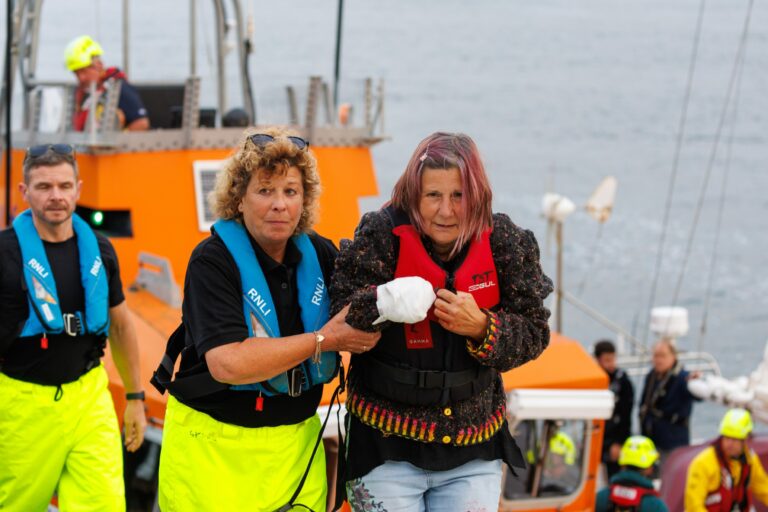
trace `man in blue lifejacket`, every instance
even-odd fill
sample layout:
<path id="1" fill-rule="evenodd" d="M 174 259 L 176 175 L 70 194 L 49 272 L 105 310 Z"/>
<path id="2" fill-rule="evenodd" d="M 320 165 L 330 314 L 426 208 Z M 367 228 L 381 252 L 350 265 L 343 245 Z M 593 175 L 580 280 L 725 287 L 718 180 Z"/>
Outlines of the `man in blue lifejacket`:
<path id="1" fill-rule="evenodd" d="M 65 143 L 29 147 L 23 163 L 23 181 L 18 188 L 30 207 L 16 217 L 11 228 L 0 232 L 0 411 L 0 509 L 4 511 L 45 510 L 55 492 L 60 510 L 125 511 L 120 431 L 108 386 L 108 378 L 101 361 L 108 336 L 113 358 L 125 386 L 127 403 L 124 415 L 125 447 L 134 452 L 142 444 L 145 421 L 136 335 L 123 294 L 116 253 L 108 240 L 95 232 L 73 212 L 81 190 L 73 148 Z"/>

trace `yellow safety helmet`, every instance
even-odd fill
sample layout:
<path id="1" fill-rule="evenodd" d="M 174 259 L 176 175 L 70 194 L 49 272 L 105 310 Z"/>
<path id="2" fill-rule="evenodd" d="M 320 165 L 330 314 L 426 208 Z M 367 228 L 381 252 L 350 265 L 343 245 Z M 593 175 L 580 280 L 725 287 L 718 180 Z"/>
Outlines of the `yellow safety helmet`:
<path id="1" fill-rule="evenodd" d="M 71 71 L 75 71 L 92 65 L 92 58 L 103 54 L 102 47 L 88 35 L 83 35 L 70 42 L 65 51 L 65 60 L 67 68 Z"/>
<path id="2" fill-rule="evenodd" d="M 549 440 L 549 450 L 551 453 L 563 456 L 564 462 L 568 465 L 572 465 L 575 463 L 576 455 L 576 450 L 575 445 L 571 437 L 567 434 L 565 432 L 559 431 Z"/>
<path id="3" fill-rule="evenodd" d="M 753 423 L 750 412 L 741 408 L 735 408 L 727 411 L 722 420 L 720 426 L 720 433 L 722 436 L 740 440 L 746 439 L 753 430 Z"/>
<path id="4" fill-rule="evenodd" d="M 644 469 L 651 467 L 658 459 L 659 455 L 652 440 L 644 436 L 637 435 L 635 436 L 630 436 L 625 442 L 620 452 L 618 463 L 621 466 L 632 466 Z"/>

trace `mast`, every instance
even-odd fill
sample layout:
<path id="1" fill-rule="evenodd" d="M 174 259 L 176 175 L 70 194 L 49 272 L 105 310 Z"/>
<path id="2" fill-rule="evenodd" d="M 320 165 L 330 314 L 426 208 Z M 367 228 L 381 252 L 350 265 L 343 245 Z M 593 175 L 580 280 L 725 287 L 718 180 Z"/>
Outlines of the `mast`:
<path id="1" fill-rule="evenodd" d="M 3 83 L 5 104 L 4 107 L 4 124 L 5 134 L 4 138 L 5 152 L 5 227 L 9 227 L 11 220 L 11 166 L 12 162 L 11 151 L 12 147 L 11 126 L 11 109 L 12 103 L 11 98 L 12 70 L 11 59 L 12 61 L 13 22 L 13 0 L 6 0 L 6 40 L 5 57 L 4 78 Z"/>
<path id="2" fill-rule="evenodd" d="M 343 0 L 338 0 L 337 19 L 336 41 L 335 52 L 334 77 L 333 100 L 333 107 L 335 111 L 338 107 L 338 88 L 340 72 L 340 63 L 341 41 L 342 31 L 343 9 Z"/>

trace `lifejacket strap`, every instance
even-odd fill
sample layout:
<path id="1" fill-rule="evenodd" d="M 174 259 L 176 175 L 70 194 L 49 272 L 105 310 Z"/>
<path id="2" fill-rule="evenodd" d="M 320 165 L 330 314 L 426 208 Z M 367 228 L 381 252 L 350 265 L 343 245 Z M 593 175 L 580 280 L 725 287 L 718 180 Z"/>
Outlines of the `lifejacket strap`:
<path id="1" fill-rule="evenodd" d="M 448 389 L 460 387 L 476 382 L 481 383 L 486 387 L 491 382 L 494 372 L 491 368 L 479 366 L 461 371 L 429 371 L 412 368 L 403 368 L 388 364 L 374 357 L 369 357 L 363 364 L 366 372 L 370 372 L 370 377 L 384 381 L 390 380 L 402 384 L 424 389 Z"/>

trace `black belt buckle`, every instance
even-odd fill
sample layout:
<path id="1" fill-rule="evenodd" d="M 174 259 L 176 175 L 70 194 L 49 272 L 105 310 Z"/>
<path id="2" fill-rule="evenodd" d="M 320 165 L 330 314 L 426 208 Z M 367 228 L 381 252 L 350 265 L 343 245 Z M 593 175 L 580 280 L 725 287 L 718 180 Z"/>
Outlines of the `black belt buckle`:
<path id="1" fill-rule="evenodd" d="M 288 380 L 288 395 L 292 397 L 297 397 L 301 395 L 302 391 L 303 377 L 303 373 L 300 367 L 295 367 L 287 372 Z"/>
<path id="2" fill-rule="evenodd" d="M 436 371 L 418 371 L 418 379 L 417 386 L 421 388 L 430 389 L 442 388 L 446 387 L 446 372 Z"/>
<path id="3" fill-rule="evenodd" d="M 82 325 L 81 321 L 78 315 L 69 313 L 65 313 L 67 314 L 63 314 L 64 327 L 64 331 L 70 336 L 76 336 L 81 333 Z"/>

